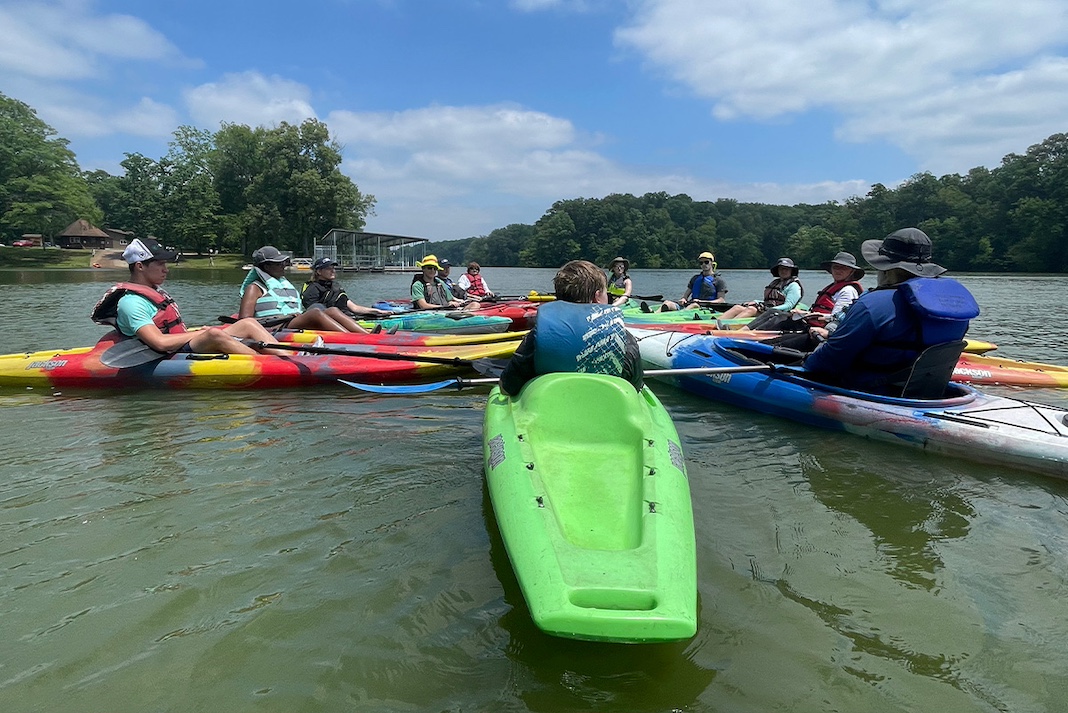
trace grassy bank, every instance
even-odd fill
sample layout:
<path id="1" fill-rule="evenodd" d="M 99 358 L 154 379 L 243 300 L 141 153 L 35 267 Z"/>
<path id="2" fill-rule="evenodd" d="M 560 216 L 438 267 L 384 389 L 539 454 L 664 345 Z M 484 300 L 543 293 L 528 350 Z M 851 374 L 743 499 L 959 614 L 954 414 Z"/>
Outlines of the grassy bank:
<path id="1" fill-rule="evenodd" d="M 93 251 L 84 249 L 80 250 L 28 248 L 0 247 L 0 268 L 25 269 L 83 269 L 91 267 L 93 262 Z M 239 268 L 247 262 L 242 255 L 216 255 L 213 260 L 207 256 L 183 256 L 179 265 L 203 269 L 217 269 L 228 270 Z"/>

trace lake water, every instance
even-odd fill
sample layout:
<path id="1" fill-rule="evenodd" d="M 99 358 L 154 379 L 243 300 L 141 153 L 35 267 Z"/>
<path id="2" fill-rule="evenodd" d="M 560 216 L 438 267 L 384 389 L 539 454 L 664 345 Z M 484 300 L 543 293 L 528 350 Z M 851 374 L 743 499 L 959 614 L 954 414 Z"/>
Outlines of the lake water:
<path id="1" fill-rule="evenodd" d="M 690 642 L 650 646 L 590 644 L 547 637 L 532 627 L 484 494 L 480 433 L 486 391 L 474 390 L 382 398 L 339 387 L 308 391 L 77 393 L 11 389 L 0 392 L 0 636 L 0 711 L 676 711 L 1013 711 L 1068 711 L 1068 482 L 956 461 L 734 409 L 653 384 L 676 422 L 686 454 L 697 530 L 700 606 L 699 634 Z M 0 272 L 3 352 L 88 345 L 105 331 L 86 316 L 99 295 L 123 274 L 98 271 Z M 985 309 L 969 336 L 996 342 L 1005 356 L 1064 363 L 1062 326 L 1048 317 L 1068 287 L 1067 278 L 963 276 Z M 236 310 L 241 273 L 177 270 L 167 284 L 191 324 Z M 351 296 L 363 303 L 406 294 L 410 275 L 344 275 Z M 550 291 L 553 270 L 485 269 L 490 286 L 502 292 Z M 636 293 L 681 296 L 690 271 L 635 271 Z M 732 300 L 755 299 L 771 276 L 765 271 L 727 271 Z M 1068 407 L 1068 395 L 1052 389 L 1002 392 Z M 804 271 L 810 299 L 827 276 Z"/>

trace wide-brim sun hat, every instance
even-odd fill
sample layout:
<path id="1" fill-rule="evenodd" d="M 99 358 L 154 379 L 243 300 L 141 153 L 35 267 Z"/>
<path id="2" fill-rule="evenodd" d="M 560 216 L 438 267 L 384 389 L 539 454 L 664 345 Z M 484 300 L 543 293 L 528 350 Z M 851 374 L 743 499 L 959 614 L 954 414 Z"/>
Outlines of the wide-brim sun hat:
<path id="1" fill-rule="evenodd" d="M 275 247 L 268 245 L 255 250 L 252 256 L 252 261 L 254 265 L 269 263 L 282 263 L 290 261 L 290 257 L 284 254 Z"/>
<path id="2" fill-rule="evenodd" d="M 612 269 L 616 263 L 622 263 L 624 266 L 624 270 L 628 272 L 630 265 L 630 261 L 624 257 L 618 256 L 613 259 L 607 266 L 607 269 Z"/>
<path id="3" fill-rule="evenodd" d="M 441 266 L 438 261 L 435 255 L 431 254 L 424 257 L 424 259 L 416 263 L 418 267 L 422 268 L 428 266 L 430 266 L 440 270 Z"/>
<path id="4" fill-rule="evenodd" d="M 932 244 L 930 239 L 923 231 L 916 228 L 904 228 L 891 233 L 882 240 L 867 240 L 862 245 L 861 251 L 865 260 L 877 270 L 884 271 L 899 268 L 919 277 L 937 277 L 948 270 L 932 261 Z"/>
<path id="5" fill-rule="evenodd" d="M 837 253 L 833 259 L 821 263 L 820 268 L 825 271 L 830 272 L 833 265 L 839 265 L 851 268 L 853 271 L 849 280 L 854 281 L 860 280 L 866 273 L 865 270 L 857 265 L 855 256 L 850 253 L 842 251 Z"/>
<path id="6" fill-rule="evenodd" d="M 798 275 L 799 269 L 793 261 L 793 260 L 787 257 L 780 257 L 770 269 L 771 274 L 776 277 L 778 276 L 778 267 L 787 267 L 791 269 L 794 276 Z"/>

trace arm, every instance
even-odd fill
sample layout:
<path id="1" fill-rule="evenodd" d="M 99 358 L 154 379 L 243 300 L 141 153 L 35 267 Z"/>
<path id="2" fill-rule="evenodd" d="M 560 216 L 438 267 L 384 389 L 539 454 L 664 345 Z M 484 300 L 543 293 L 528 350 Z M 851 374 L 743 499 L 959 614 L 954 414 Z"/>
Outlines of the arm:
<path id="1" fill-rule="evenodd" d="M 623 378 L 629 381 L 639 392 L 643 387 L 643 369 L 639 346 L 635 337 L 627 332 L 625 346 L 626 352 L 623 371 Z"/>
<path id="2" fill-rule="evenodd" d="M 868 309 L 862 302 L 857 302 L 849 311 L 829 338 L 807 357 L 803 367 L 808 371 L 839 375 L 849 370 L 859 354 L 873 343 L 876 333 L 876 326 Z"/>
<path id="3" fill-rule="evenodd" d="M 525 336 L 506 366 L 500 377 L 500 387 L 502 392 L 510 396 L 514 396 L 518 394 L 524 384 L 536 376 L 534 361 L 535 336 L 536 326 L 535 328 Z"/>
<path id="4" fill-rule="evenodd" d="M 835 300 L 829 317 L 836 317 L 841 315 L 858 297 L 857 290 L 851 286 L 846 286 L 840 290 L 835 296 Z"/>
<path id="5" fill-rule="evenodd" d="M 692 292 L 694 284 L 698 277 L 692 277 L 689 282 L 686 290 L 682 298 L 681 297 L 680 303 L 684 305 L 690 302 L 692 297 Z"/>
<path id="6" fill-rule="evenodd" d="M 239 312 L 239 318 L 255 317 L 256 307 L 256 302 L 264 293 L 261 287 L 255 284 L 250 284 L 245 290 L 242 296 Z"/>
<path id="7" fill-rule="evenodd" d="M 353 302 L 346 297 L 347 301 L 344 306 L 350 312 L 357 316 L 378 317 L 390 316 L 392 313 L 388 311 L 359 305 Z"/>

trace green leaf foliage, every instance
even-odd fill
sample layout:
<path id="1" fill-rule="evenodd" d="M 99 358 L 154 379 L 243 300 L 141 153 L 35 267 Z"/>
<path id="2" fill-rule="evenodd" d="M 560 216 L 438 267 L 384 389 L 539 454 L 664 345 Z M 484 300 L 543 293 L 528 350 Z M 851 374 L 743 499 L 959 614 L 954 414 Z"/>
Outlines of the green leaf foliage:
<path id="1" fill-rule="evenodd" d="M 80 217 L 96 222 L 101 215 L 66 140 L 58 137 L 54 129 L 38 118 L 35 111 L 24 103 L 0 94 L 0 240 L 9 241 L 25 233 L 35 233 L 52 236 Z"/>

